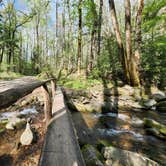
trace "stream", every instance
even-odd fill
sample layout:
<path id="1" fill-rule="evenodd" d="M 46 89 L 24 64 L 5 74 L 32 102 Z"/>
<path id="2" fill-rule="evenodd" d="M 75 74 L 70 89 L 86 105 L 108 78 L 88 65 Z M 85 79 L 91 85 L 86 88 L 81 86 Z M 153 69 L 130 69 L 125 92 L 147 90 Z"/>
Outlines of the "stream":
<path id="1" fill-rule="evenodd" d="M 143 120 L 145 118 L 149 118 L 161 123 L 162 124 L 166 125 L 166 113 L 160 113 L 153 111 L 145 111 L 147 110 L 137 111 L 130 110 L 128 111 L 120 111 L 117 113 L 109 113 L 105 114 L 99 113 L 92 113 L 72 112 L 73 119 L 77 132 L 79 139 L 80 145 L 87 144 L 91 144 L 95 145 L 98 141 L 103 140 L 107 141 L 111 145 L 123 149 L 139 153 L 150 158 L 155 161 L 162 165 L 166 165 L 166 155 L 165 157 L 166 152 L 165 139 L 161 139 L 148 133 L 147 132 L 144 127 Z"/>

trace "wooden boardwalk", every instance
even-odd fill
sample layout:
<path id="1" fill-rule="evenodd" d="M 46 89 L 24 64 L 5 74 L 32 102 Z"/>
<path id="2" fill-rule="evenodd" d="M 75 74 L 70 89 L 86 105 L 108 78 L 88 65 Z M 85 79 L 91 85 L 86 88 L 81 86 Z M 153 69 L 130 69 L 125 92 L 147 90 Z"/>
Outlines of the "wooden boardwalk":
<path id="1" fill-rule="evenodd" d="M 45 138 L 45 140 L 41 156 L 39 165 L 42 166 L 83 166 L 85 165 L 80 149 L 77 139 L 71 116 L 69 111 L 67 109 L 64 102 L 64 98 L 61 89 L 58 89 L 54 98 L 53 106 L 52 110 L 53 118 L 48 126 L 47 132 Z"/>
<path id="2" fill-rule="evenodd" d="M 57 91 L 55 91 L 55 87 L 53 83 L 54 79 L 50 79 L 45 81 L 36 80 L 35 78 L 31 77 L 24 77 L 22 78 L 9 81 L 0 81 L 0 108 L 6 107 L 12 104 L 21 98 L 30 93 L 35 89 L 41 86 L 43 90 L 45 97 L 46 102 L 45 103 L 45 113 L 46 121 L 48 121 L 47 131 L 45 137 L 45 139 L 40 159 L 39 164 L 41 166 L 84 166 L 85 164 L 81 152 L 77 139 L 76 133 L 73 124 L 70 112 L 67 109 L 65 105 L 64 98 L 61 88 L 57 88 Z M 52 88 L 53 99 L 52 110 L 51 109 L 51 102 L 49 92 L 45 86 L 47 82 L 51 82 Z M 51 115 L 49 119 L 48 117 L 49 113 Z"/>

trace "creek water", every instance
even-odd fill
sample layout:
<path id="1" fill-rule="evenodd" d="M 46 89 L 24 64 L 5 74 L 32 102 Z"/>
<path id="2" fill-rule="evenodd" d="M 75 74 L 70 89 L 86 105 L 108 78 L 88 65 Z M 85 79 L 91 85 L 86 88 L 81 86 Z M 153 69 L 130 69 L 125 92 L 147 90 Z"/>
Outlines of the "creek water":
<path id="1" fill-rule="evenodd" d="M 25 108 L 21 111 L 8 112 L 4 112 L 0 113 L 0 121 L 6 120 L 12 117 L 17 116 L 23 116 L 30 115 L 34 115 L 38 114 L 38 113 L 35 107 L 30 107 L 32 108 Z"/>
<path id="2" fill-rule="evenodd" d="M 77 132 L 79 138 L 80 144 L 97 144 L 98 141 L 102 140 L 106 141 L 112 145 L 119 148 L 136 152 L 148 157 L 162 165 L 166 165 L 166 144 L 165 139 L 161 139 L 157 137 L 146 132 L 143 121 L 144 118 L 149 118 L 166 125 L 166 114 L 162 114 L 156 111 L 149 111 L 143 110 L 137 111 L 129 110 L 127 111 L 119 111 L 116 113 L 111 112 L 106 114 L 98 113 L 90 113 L 72 112 L 73 119 Z"/>

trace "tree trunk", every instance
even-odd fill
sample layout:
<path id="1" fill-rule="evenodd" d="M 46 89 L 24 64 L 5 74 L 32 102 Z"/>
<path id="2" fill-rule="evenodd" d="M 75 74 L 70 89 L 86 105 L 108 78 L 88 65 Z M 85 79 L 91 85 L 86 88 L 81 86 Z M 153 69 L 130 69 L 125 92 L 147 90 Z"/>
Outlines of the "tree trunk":
<path id="1" fill-rule="evenodd" d="M 139 4 L 136 18 L 136 22 L 135 33 L 135 47 L 134 60 L 136 64 L 136 72 L 138 75 L 139 76 L 140 61 L 141 51 L 141 27 L 142 17 L 142 13 L 144 5 L 144 0 L 139 0 Z"/>
<path id="2" fill-rule="evenodd" d="M 99 12 L 98 25 L 98 46 L 97 53 L 98 57 L 97 57 L 98 59 L 100 55 L 101 45 L 101 29 L 102 21 L 103 7 L 103 0 L 100 0 L 100 5 Z"/>
<path id="3" fill-rule="evenodd" d="M 127 59 L 123 44 L 122 39 L 120 32 L 120 30 L 117 18 L 115 7 L 114 0 L 109 0 L 109 7 L 110 9 L 112 22 L 115 33 L 118 46 L 120 56 L 120 60 L 124 71 L 124 74 L 126 82 L 130 84 L 130 79 L 129 70 L 128 66 Z"/>
<path id="4" fill-rule="evenodd" d="M 77 67 L 78 75 L 80 75 L 81 71 L 81 62 L 82 48 L 82 0 L 79 0 L 78 9 L 79 20 L 78 35 L 78 43 L 77 58 Z"/>
<path id="5" fill-rule="evenodd" d="M 126 37 L 126 51 L 127 59 L 129 67 L 130 80 L 130 84 L 133 86 L 139 86 L 139 84 L 140 86 L 139 75 L 136 68 L 137 68 L 137 64 L 135 63 L 135 59 L 133 54 L 132 53 L 131 33 L 131 7 L 130 0 L 125 0 L 125 21 Z"/>

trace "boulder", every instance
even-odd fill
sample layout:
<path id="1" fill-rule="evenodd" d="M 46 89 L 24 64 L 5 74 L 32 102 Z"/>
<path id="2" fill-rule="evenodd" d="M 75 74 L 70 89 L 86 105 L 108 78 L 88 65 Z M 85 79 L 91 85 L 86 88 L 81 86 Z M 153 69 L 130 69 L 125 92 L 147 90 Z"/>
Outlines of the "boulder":
<path id="1" fill-rule="evenodd" d="M 19 129 L 23 127 L 26 123 L 25 119 L 23 119 L 16 117 L 11 117 L 6 125 L 6 129 L 13 130 L 16 128 Z"/>
<path id="2" fill-rule="evenodd" d="M 121 88 L 119 88 L 119 94 L 122 94 L 122 96 L 124 91 L 126 94 L 127 94 L 131 96 L 134 94 L 134 88 L 128 85 L 126 85 Z M 122 89 L 123 89 L 123 90 L 122 91 Z M 126 93 L 126 92 L 127 92 L 128 93 Z"/>
<path id="3" fill-rule="evenodd" d="M 163 138 L 163 136 L 166 136 L 166 126 L 157 122 L 154 120 L 148 118 L 144 118 L 144 126 L 149 128 L 151 129 L 148 129 L 152 134 L 157 136 Z"/>
<path id="4" fill-rule="evenodd" d="M 166 112 L 166 99 L 165 101 L 161 101 L 156 104 L 156 107 L 157 111 L 162 112 Z"/>
<path id="5" fill-rule="evenodd" d="M 132 126 L 137 127 L 142 127 L 144 125 L 144 121 L 136 117 L 133 117 L 130 122 Z"/>
<path id="6" fill-rule="evenodd" d="M 157 101 L 159 101 L 165 99 L 166 97 L 165 93 L 161 91 L 158 91 L 154 93 L 151 95 L 151 99 L 152 98 Z"/>
<path id="7" fill-rule="evenodd" d="M 23 145 L 30 145 L 32 143 L 33 139 L 34 138 L 33 133 L 31 129 L 30 125 L 27 121 L 26 128 L 22 134 L 20 138 L 20 143 Z"/>
<path id="8" fill-rule="evenodd" d="M 157 102 L 153 99 L 148 99 L 143 102 L 143 106 L 144 106 L 148 109 L 153 108 L 151 107 L 155 106 L 155 105 Z"/>
<path id="9" fill-rule="evenodd" d="M 104 157 L 108 160 L 110 160 L 113 162 L 109 165 L 106 166 L 113 166 L 111 165 L 118 166 L 128 166 L 126 165 L 131 166 L 131 165 L 134 166 L 159 166 L 159 164 L 154 161 L 149 159 L 144 156 L 140 155 L 140 154 L 125 150 L 119 149 L 120 148 L 110 147 L 106 147 L 102 149 Z"/>
<path id="10" fill-rule="evenodd" d="M 104 166 L 104 164 L 102 163 L 104 160 L 103 156 L 101 154 L 96 148 L 91 145 L 85 145 L 82 149 L 82 153 L 85 160 L 86 165 L 89 166 Z"/>
<path id="11" fill-rule="evenodd" d="M 148 118 L 144 118 L 144 123 L 145 127 L 154 128 L 160 129 L 164 127 L 164 125 L 159 123 L 159 122 L 156 121 L 152 119 Z"/>

